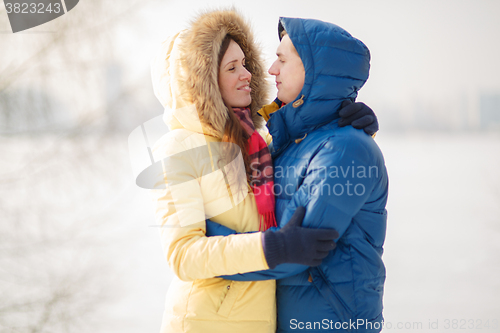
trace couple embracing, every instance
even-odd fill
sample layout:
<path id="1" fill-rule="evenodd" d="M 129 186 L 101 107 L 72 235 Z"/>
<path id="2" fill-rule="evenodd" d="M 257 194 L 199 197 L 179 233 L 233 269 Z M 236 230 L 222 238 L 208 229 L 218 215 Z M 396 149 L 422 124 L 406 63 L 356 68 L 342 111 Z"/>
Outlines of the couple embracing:
<path id="1" fill-rule="evenodd" d="M 267 72 L 275 77 L 278 93 L 273 103 L 269 103 L 263 63 L 249 26 L 239 14 L 231 10 L 206 12 L 196 18 L 189 28 L 166 40 L 152 64 L 152 74 L 155 93 L 165 108 L 164 120 L 171 130 L 154 145 L 155 160 L 163 160 L 161 182 L 168 184 L 152 191 L 164 254 L 175 275 L 167 293 L 161 332 L 296 332 L 379 332 L 383 326 L 382 303 L 385 269 L 381 258 L 386 228 L 387 174 L 382 154 L 372 136 L 379 129 L 376 117 L 366 105 L 355 102 L 358 91 L 368 79 L 370 54 L 366 45 L 335 24 L 309 19 L 280 17 L 278 28 L 279 44 L 276 60 Z"/>

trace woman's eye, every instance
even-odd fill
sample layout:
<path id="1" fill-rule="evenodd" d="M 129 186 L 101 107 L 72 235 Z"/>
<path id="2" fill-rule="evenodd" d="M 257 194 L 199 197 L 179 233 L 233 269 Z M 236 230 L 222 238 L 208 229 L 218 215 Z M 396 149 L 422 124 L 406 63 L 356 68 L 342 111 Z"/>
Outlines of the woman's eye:
<path id="1" fill-rule="evenodd" d="M 233 67 L 228 70 L 231 71 L 235 70 L 235 67 Z"/>

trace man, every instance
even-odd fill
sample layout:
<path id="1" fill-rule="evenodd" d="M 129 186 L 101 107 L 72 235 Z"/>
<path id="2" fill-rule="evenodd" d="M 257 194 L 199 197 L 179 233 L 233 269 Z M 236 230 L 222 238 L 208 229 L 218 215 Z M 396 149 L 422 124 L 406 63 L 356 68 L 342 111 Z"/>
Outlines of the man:
<path id="1" fill-rule="evenodd" d="M 311 228 L 331 228 L 338 231 L 337 247 L 316 268 L 299 265 L 279 265 L 271 270 L 223 277 L 229 279 L 244 281 L 277 278 L 278 332 L 293 332 L 303 330 L 310 332 L 336 331 L 379 332 L 383 325 L 382 304 L 385 268 L 381 259 L 386 228 L 386 205 L 388 190 L 388 178 L 382 154 L 374 140 L 362 131 L 349 127 L 339 127 L 339 109 L 346 100 L 354 101 L 358 91 L 368 79 L 370 54 L 365 45 L 338 26 L 316 20 L 292 18 L 280 18 L 279 29 L 281 42 L 277 51 L 278 58 L 268 71 L 276 77 L 278 97 L 285 105 L 275 112 L 272 106 L 264 108 L 262 113 L 273 138 L 272 154 L 275 169 L 276 218 L 280 228 L 288 221 L 297 207 L 303 206 L 307 210 L 301 226 Z M 272 237 L 273 232 L 266 232 L 263 237 Z M 266 245 L 274 243 L 266 240 Z"/>

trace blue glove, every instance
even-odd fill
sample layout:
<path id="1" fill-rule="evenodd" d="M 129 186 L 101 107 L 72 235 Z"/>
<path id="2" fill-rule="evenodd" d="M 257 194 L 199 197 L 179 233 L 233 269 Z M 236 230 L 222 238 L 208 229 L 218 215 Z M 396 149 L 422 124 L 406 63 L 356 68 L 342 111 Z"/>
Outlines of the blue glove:
<path id="1" fill-rule="evenodd" d="M 266 230 L 263 239 L 263 247 L 266 260 L 270 269 L 274 269 L 277 265 L 285 263 L 292 263 L 310 266 L 318 266 L 331 250 L 335 249 L 336 244 L 333 240 L 339 237 L 339 233 L 335 230 L 331 229 L 312 229 L 300 227 L 305 214 L 305 207 L 298 207 L 288 223 L 278 231 Z"/>
<path id="2" fill-rule="evenodd" d="M 340 127 L 351 125 L 357 129 L 363 129 L 367 134 L 372 135 L 376 133 L 379 129 L 379 126 L 377 118 L 373 110 L 363 103 L 359 102 L 353 103 L 349 98 L 343 101 L 339 114 L 341 118 L 338 123 Z"/>

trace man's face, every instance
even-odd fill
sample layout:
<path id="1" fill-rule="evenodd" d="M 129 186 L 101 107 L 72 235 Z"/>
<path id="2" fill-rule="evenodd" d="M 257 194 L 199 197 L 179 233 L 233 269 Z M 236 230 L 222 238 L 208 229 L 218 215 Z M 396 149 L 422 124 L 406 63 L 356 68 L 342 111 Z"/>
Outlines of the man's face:
<path id="1" fill-rule="evenodd" d="M 305 70 L 301 59 L 288 35 L 285 35 L 282 39 L 277 51 L 278 59 L 273 63 L 268 72 L 276 77 L 276 86 L 278 90 L 277 96 L 282 102 L 287 103 L 293 102 L 298 96 L 303 86 L 305 78 Z"/>

